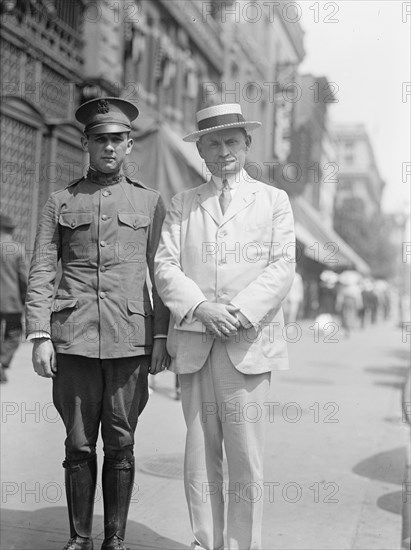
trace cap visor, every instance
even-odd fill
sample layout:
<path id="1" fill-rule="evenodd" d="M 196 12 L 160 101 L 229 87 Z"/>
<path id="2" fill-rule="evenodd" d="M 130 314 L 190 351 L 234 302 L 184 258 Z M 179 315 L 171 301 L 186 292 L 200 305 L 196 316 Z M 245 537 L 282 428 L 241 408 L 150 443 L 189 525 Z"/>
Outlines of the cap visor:
<path id="1" fill-rule="evenodd" d="M 84 131 L 86 135 L 91 135 L 107 133 L 117 133 L 130 132 L 132 128 L 128 125 L 119 123 L 103 123 L 101 124 L 94 125 L 89 128 L 86 127 Z"/>

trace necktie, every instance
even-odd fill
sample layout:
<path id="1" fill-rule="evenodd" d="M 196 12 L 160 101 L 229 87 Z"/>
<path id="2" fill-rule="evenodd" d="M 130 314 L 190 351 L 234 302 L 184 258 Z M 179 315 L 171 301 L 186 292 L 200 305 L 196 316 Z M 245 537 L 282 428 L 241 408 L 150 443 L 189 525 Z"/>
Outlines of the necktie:
<path id="1" fill-rule="evenodd" d="M 232 198 L 228 182 L 225 178 L 223 181 L 223 186 L 222 191 L 219 197 L 219 201 L 220 205 L 223 215 L 224 215 L 232 199 Z"/>

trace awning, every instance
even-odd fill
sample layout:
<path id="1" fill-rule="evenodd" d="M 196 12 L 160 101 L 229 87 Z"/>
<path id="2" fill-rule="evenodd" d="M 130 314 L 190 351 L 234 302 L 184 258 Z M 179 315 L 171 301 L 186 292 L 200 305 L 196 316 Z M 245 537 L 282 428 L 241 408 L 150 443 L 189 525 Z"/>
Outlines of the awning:
<path id="1" fill-rule="evenodd" d="M 137 179 L 149 187 L 158 189 L 167 205 L 173 196 L 182 190 L 198 186 L 205 181 L 205 172 L 203 162 L 197 151 L 195 143 L 187 143 L 165 122 L 146 118 L 141 121 L 137 130 L 132 132 L 131 136 L 135 142 L 127 162 L 126 171 L 131 179 Z"/>
<path id="2" fill-rule="evenodd" d="M 321 214 L 301 196 L 296 196 L 290 198 L 295 219 L 296 237 L 299 242 L 304 245 L 304 252 L 305 256 L 334 270 L 339 271 L 343 269 L 354 269 L 367 276 L 370 272 L 370 268 L 366 262 L 335 232 L 333 228 L 326 226 L 321 218 Z"/>

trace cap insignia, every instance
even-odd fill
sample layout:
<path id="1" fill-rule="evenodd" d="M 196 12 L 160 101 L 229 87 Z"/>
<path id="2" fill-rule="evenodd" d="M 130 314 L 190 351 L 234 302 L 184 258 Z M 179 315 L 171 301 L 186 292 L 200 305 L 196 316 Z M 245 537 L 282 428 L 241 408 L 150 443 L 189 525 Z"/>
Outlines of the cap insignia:
<path id="1" fill-rule="evenodd" d="M 104 99 L 100 99 L 98 103 L 97 104 L 97 112 L 101 114 L 105 114 L 109 112 L 110 108 L 109 102 L 108 101 Z"/>

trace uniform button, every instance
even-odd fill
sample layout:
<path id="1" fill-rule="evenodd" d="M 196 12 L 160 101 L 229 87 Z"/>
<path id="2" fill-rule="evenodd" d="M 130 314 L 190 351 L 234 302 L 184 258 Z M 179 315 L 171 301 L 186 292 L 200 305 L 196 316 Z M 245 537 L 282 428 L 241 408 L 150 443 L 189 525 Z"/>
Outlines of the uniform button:
<path id="1" fill-rule="evenodd" d="M 71 227 L 75 227 L 76 223 L 75 225 L 75 221 L 72 221 L 71 223 Z"/>
<path id="2" fill-rule="evenodd" d="M 104 191 L 103 189 L 102 195 L 105 197 L 109 196 L 111 194 L 110 191 L 109 192 L 106 188 Z"/>
<path id="3" fill-rule="evenodd" d="M 105 247 L 106 245 L 106 243 L 103 239 L 100 243 L 100 244 L 101 247 Z"/>
<path id="4" fill-rule="evenodd" d="M 217 263 L 220 265 L 226 264 L 226 259 L 222 259 Z"/>
<path id="5" fill-rule="evenodd" d="M 219 234 L 219 236 L 223 237 L 227 235 L 227 232 L 223 230 L 223 232 L 222 230 Z"/>
<path id="6" fill-rule="evenodd" d="M 101 291 L 100 294 L 100 298 L 104 299 L 106 297 L 106 293 L 103 291 Z"/>
<path id="7" fill-rule="evenodd" d="M 101 266 L 100 269 L 101 272 L 104 272 L 108 269 L 104 266 Z"/>
<path id="8" fill-rule="evenodd" d="M 109 218 L 108 217 L 106 214 L 103 214 L 101 217 L 102 220 L 105 221 Z"/>

